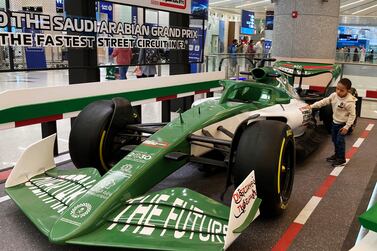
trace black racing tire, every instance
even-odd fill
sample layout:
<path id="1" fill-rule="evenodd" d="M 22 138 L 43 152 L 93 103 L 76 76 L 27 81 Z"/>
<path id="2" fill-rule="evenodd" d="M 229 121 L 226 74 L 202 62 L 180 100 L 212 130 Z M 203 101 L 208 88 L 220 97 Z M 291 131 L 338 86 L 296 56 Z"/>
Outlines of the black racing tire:
<path id="1" fill-rule="evenodd" d="M 69 138 L 69 150 L 72 161 L 77 168 L 94 167 L 102 174 L 108 170 L 101 159 L 100 147 L 101 141 L 103 142 L 104 135 L 114 112 L 113 103 L 111 100 L 101 100 L 90 104 L 83 109 L 75 120 L 72 126 Z"/>
<path id="2" fill-rule="evenodd" d="M 254 170 L 257 190 L 257 197 L 263 199 L 260 208 L 261 215 L 266 216 L 275 216 L 279 215 L 286 209 L 291 193 L 294 179 L 295 159 L 295 147 L 293 134 L 289 126 L 283 122 L 272 120 L 262 120 L 251 124 L 242 132 L 235 155 L 233 170 L 234 184 L 237 188 L 247 176 Z"/>

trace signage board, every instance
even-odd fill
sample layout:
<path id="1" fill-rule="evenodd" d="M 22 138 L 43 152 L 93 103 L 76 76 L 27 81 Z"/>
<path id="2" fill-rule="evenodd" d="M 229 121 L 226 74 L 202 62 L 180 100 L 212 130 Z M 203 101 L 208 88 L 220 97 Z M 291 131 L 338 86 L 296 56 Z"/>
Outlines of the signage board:
<path id="1" fill-rule="evenodd" d="M 193 0 L 140 0 L 113 0 L 110 2 L 116 3 L 132 5 L 149 8 L 158 9 L 171 12 L 177 12 L 187 14 L 191 14 L 191 1 Z"/>
<path id="2" fill-rule="evenodd" d="M 255 24 L 255 17 L 254 12 L 246 11 L 247 10 L 242 10 L 242 15 L 241 19 L 242 21 L 241 30 L 241 34 L 245 34 L 249 35 L 254 34 L 255 30 L 254 26 Z"/>
<path id="3" fill-rule="evenodd" d="M 192 16 L 196 17 L 195 18 L 208 20 L 208 1 L 210 0 L 192 0 L 192 4 L 191 8 Z"/>
<path id="4" fill-rule="evenodd" d="M 59 13 L 63 13 L 64 11 L 64 0 L 56 0 L 56 12 Z"/>
<path id="5" fill-rule="evenodd" d="M 274 11 L 266 11 L 266 26 L 265 24 L 266 30 L 273 30 L 274 16 Z"/>

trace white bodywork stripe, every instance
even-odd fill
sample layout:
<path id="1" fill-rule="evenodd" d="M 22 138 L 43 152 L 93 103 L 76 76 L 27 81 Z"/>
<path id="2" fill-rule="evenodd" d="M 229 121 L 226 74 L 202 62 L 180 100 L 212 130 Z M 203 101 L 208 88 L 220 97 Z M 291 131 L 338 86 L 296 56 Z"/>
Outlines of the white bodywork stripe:
<path id="1" fill-rule="evenodd" d="M 369 231 L 367 235 L 353 247 L 350 251 L 375 251 L 377 246 L 377 233 L 372 231 Z"/>

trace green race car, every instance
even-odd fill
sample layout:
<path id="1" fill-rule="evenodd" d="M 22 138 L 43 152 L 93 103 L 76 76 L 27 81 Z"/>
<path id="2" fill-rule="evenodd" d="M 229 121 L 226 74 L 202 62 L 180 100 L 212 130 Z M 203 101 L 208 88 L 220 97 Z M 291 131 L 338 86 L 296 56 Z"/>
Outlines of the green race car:
<path id="1" fill-rule="evenodd" d="M 53 135 L 29 147 L 17 163 L 6 183 L 6 192 L 43 234 L 53 243 L 172 250 L 222 250 L 228 247 L 258 214 L 258 207 L 262 215 L 280 215 L 287 207 L 293 186 L 297 140 L 304 135 L 312 119 L 311 112 L 301 108 L 307 104 L 297 95 L 285 74 L 272 66 L 252 69 L 253 81 L 223 81 L 224 90 L 221 98 L 204 100 L 196 103 L 190 110 L 179 114 L 178 118 L 167 124 L 138 124 L 129 101 L 119 98 L 92 103 L 81 112 L 72 127 L 69 144 L 71 159 L 78 169 L 60 170 L 53 161 Z M 151 188 L 188 162 L 198 163 L 227 168 L 227 187 L 234 183 L 235 189 L 230 207 L 186 188 L 171 188 L 156 192 L 148 192 Z M 221 153 L 221 158 L 210 158 L 212 150 Z"/>

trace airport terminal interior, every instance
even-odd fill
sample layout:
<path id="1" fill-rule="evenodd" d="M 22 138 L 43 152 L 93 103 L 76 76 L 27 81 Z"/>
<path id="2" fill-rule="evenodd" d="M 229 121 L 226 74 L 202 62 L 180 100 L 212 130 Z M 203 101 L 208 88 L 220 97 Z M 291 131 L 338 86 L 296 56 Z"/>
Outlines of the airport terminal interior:
<path id="1" fill-rule="evenodd" d="M 362 251 L 377 250 L 377 1 L 371 0 L 141 0 L 0 0 L 0 218 L 0 250 L 206 250 L 345 250 Z"/>

